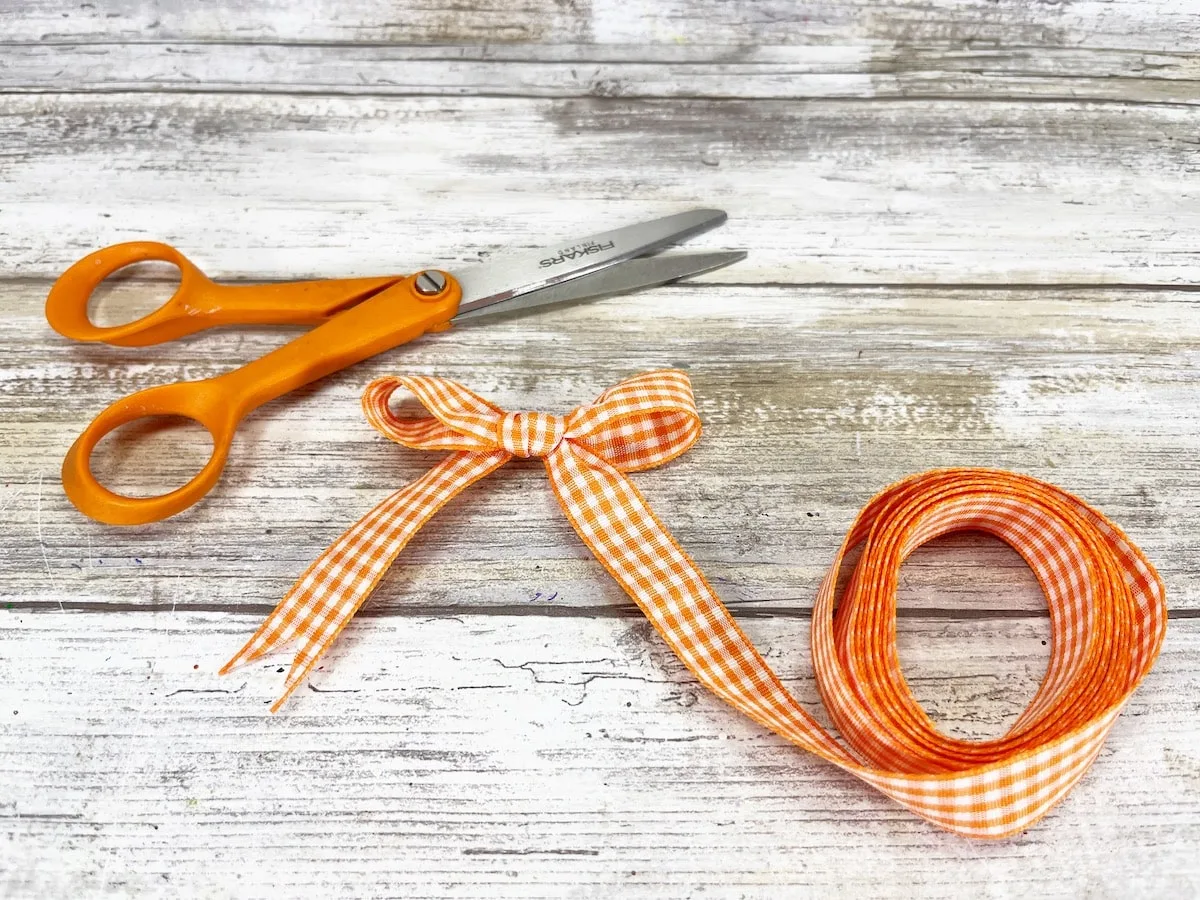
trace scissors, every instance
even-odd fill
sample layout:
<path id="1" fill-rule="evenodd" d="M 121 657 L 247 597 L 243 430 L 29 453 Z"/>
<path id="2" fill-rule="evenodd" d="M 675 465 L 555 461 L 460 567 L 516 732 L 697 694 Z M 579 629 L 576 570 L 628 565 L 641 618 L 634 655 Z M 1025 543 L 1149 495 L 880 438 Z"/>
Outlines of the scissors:
<path id="1" fill-rule="evenodd" d="M 429 268 L 410 275 L 253 285 L 222 285 L 211 281 L 176 248 L 157 242 L 122 243 L 94 252 L 71 266 L 54 284 L 45 303 L 49 324 L 65 338 L 133 347 L 165 342 L 209 328 L 235 324 L 317 325 L 311 331 L 250 363 L 215 378 L 151 387 L 112 403 L 96 417 L 71 446 L 61 467 L 65 494 L 81 512 L 101 522 L 117 525 L 145 524 L 172 516 L 196 503 L 220 479 L 238 423 L 258 406 L 333 372 L 467 318 L 632 291 L 704 273 L 741 260 L 746 254 L 740 251 L 647 255 L 723 224 L 727 214 L 715 209 L 698 209 L 471 266 L 455 272 Z M 134 420 L 163 416 L 182 416 L 202 424 L 212 436 L 213 450 L 208 462 L 186 485 L 156 497 L 131 497 L 111 491 L 98 482 L 90 468 L 91 453 L 104 435 Z M 145 260 L 173 263 L 182 275 L 177 291 L 161 308 L 131 323 L 100 328 L 90 321 L 86 306 L 98 284 L 122 268 Z"/>

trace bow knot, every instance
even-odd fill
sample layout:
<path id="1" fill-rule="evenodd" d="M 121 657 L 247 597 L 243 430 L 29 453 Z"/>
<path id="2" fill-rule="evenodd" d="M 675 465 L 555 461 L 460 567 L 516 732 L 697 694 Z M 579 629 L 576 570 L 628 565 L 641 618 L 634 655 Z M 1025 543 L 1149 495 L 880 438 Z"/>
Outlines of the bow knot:
<path id="1" fill-rule="evenodd" d="M 504 414 L 497 426 L 497 442 L 504 450 L 519 458 L 544 457 L 556 449 L 562 440 L 566 430 L 566 417 L 538 412 L 509 412 Z"/>
<path id="2" fill-rule="evenodd" d="M 369 422 L 387 437 L 411 449 L 457 451 L 478 454 L 500 454 L 505 462 L 512 457 L 549 459 L 555 450 L 568 443 L 576 456 L 590 456 L 623 472 L 643 470 L 661 465 L 688 450 L 700 436 L 700 422 L 687 374 L 674 370 L 660 370 L 630 378 L 605 391 L 597 399 L 563 416 L 539 412 L 507 412 L 455 381 L 425 376 L 398 376 L 376 379 L 364 391 L 363 406 Z M 401 418 L 393 412 L 388 401 L 402 387 L 411 392 L 431 415 L 419 418 Z"/>

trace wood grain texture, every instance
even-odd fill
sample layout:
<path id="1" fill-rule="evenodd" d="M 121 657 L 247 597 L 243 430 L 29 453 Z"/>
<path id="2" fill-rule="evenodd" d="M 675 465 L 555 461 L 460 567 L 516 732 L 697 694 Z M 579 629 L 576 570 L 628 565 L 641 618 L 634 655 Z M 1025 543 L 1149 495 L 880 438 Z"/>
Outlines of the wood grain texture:
<path id="1" fill-rule="evenodd" d="M 1070 103 L 707 101 L 306 96 L 115 95 L 0 95 L 0 139 L 6 147 L 0 202 L 8 244 L 5 264 L 11 275 L 53 277 L 85 252 L 116 240 L 149 237 L 179 244 L 214 275 L 268 277 L 383 273 L 428 262 L 450 265 L 509 248 L 531 248 L 567 236 L 703 203 L 729 209 L 731 224 L 697 245 L 750 247 L 748 261 L 715 274 L 715 280 L 761 283 L 1073 283 L 1194 284 L 1200 253 L 1191 235 L 1200 205 L 1193 108 Z"/>
<path id="2" fill-rule="evenodd" d="M 1170 0 L 1086 2 L 550 0 L 231 2 L 0 3 L 0 842 L 0 896 L 25 897 L 1186 897 L 1200 893 L 1199 593 L 1193 536 L 1200 531 L 1196 185 L 1200 4 Z M 796 751 L 702 691 L 578 541 L 556 508 L 537 463 L 513 463 L 442 512 L 414 542 L 317 673 L 279 717 L 264 712 L 282 685 L 284 656 L 220 680 L 215 673 L 315 555 L 362 512 L 438 458 L 389 445 L 363 421 L 357 395 L 371 376 L 412 370 L 456 378 L 507 406 L 563 411 L 633 372 L 670 364 L 691 374 L 706 433 L 685 458 L 634 478 L 792 689 L 824 721 L 809 668 L 808 619 L 816 586 L 858 508 L 888 482 L 931 466 L 993 465 L 1029 472 L 1080 494 L 1122 524 L 1164 574 L 1172 618 L 1163 655 L 1083 783 L 1045 822 L 1013 840 L 985 845 L 940 833 L 836 770 Z M 283 280 L 454 265 L 700 204 L 727 208 L 732 221 L 693 246 L 749 248 L 749 260 L 690 284 L 446 332 L 385 355 L 272 404 L 244 423 L 225 477 L 203 504 L 164 524 L 114 530 L 81 518 L 62 496 L 57 470 L 68 443 L 105 403 L 143 386 L 222 373 L 294 337 L 296 329 L 225 331 L 140 351 L 73 345 L 50 332 L 41 310 L 51 279 L 82 254 L 119 239 L 166 239 L 218 278 Z M 980 536 L 956 535 L 917 551 L 900 573 L 898 640 L 906 676 L 920 701 L 951 735 L 998 736 L 1033 695 L 1048 658 L 1049 623 L 1035 579 L 1012 550 Z M 107 482 L 137 492 L 178 484 L 201 464 L 205 441 L 175 427 L 124 431 L 97 462 Z M 149 310 L 171 287 L 145 268 L 108 288 L 92 312 L 112 322 Z"/>
<path id="3" fill-rule="evenodd" d="M 1003 48 L 973 43 L 921 46 L 868 42 L 857 44 L 741 47 L 722 53 L 705 44 L 613 45 L 609 44 L 444 46 L 398 44 L 162 43 L 58 43 L 51 56 L 43 43 L 5 45 L 0 64 L 0 91 L 39 93 L 151 92 L 411 96 L 465 95 L 502 97 L 790 100 L 828 98 L 1023 99 L 1195 105 L 1200 97 L 1200 70 L 1195 55 L 1175 49 L 1151 50 L 1084 47 Z"/>
<path id="4" fill-rule="evenodd" d="M 0 315 L 16 326 L 0 344 L 5 385 L 0 414 L 10 423 L 3 476 L 13 530 L 0 571 L 0 587 L 24 604 L 104 604 L 116 585 L 121 606 L 272 605 L 301 570 L 351 522 L 439 457 L 393 446 L 366 425 L 357 394 L 370 377 L 403 372 L 435 373 L 460 380 L 506 406 L 565 411 L 633 372 L 680 365 L 692 375 L 705 433 L 699 445 L 671 466 L 636 476 L 658 510 L 730 603 L 765 609 L 777 605 L 805 608 L 856 511 L 878 490 L 909 473 L 945 465 L 997 466 L 1048 478 L 1086 497 L 1127 528 L 1165 574 L 1172 609 L 1198 609 L 1191 537 L 1200 527 L 1195 478 L 1200 442 L 1193 392 L 1200 325 L 1197 294 L 1126 291 L 940 290 L 682 286 L 451 331 L 391 352 L 273 404 L 245 422 L 223 480 L 203 504 L 168 522 L 131 529 L 112 529 L 79 517 L 57 486 L 57 463 L 85 421 L 112 399 L 159 382 L 211 376 L 260 355 L 286 338 L 279 330 L 228 331 L 152 348 L 81 347 L 56 338 L 41 319 L 42 282 L 0 288 Z M 514 463 L 451 505 L 416 541 L 372 605 L 377 610 L 419 611 L 424 607 L 630 605 L 605 577 L 559 513 L 537 462 Z M 130 437 L 122 468 L 101 469 L 118 488 L 152 494 L 184 482 L 201 464 L 207 445 L 177 430 Z M 995 551 L 965 550 L 965 564 L 1000 579 L 994 605 L 1038 611 L 1045 605 L 1035 589 L 1006 593 L 1029 574 L 1012 558 L 994 573 Z M 971 586 L 950 570 L 913 597 L 923 606 L 954 610 Z M 140 286 L 124 293 L 124 304 L 145 307 L 161 290 Z"/>
<path id="5" fill-rule="evenodd" d="M 1193 857 L 1200 834 L 1200 765 L 1192 716 L 1180 714 L 1179 699 L 1200 689 L 1194 658 L 1200 651 L 1200 622 L 1174 623 L 1158 668 L 1132 701 L 1091 773 L 1044 824 L 1011 841 L 982 844 L 935 831 L 860 784 L 765 732 L 703 691 L 643 622 L 475 616 L 357 623 L 285 714 L 268 720 L 263 712 L 283 679 L 274 660 L 218 680 L 213 671 L 256 622 L 249 616 L 170 614 L 99 615 L 9 615 L 0 634 L 0 672 L 12 703 L 0 741 L 0 775 L 11 788 L 0 811 L 10 835 L 9 895 L 79 894 L 464 897 L 903 896 L 915 881 L 922 896 L 1190 896 L 1200 889 Z M 956 734 L 995 735 L 1031 697 L 1045 664 L 1044 622 L 901 622 L 900 647 L 909 680 L 938 721 Z M 776 618 L 744 624 L 804 703 L 821 715 L 808 664 L 807 623 Z M 65 857 L 77 875 L 52 864 Z"/>
<path id="6" fill-rule="evenodd" d="M 247 8 L 231 3 L 195 4 L 169 0 L 125 0 L 119 3 L 66 4 L 58 0 L 28 0 L 0 11 L 0 33 L 10 42 L 102 41 L 106 42 L 191 41 L 282 43 L 427 44 L 527 44 L 555 46 L 575 44 L 700 45 L 717 51 L 775 45 L 839 45 L 875 43 L 901 45 L 964 44 L 1040 48 L 1054 47 L 1127 48 L 1187 52 L 1200 51 L 1200 27 L 1192 4 L 1173 0 L 1116 0 L 1064 3 L 1023 0 L 1003 4 L 979 0 L 883 0 L 822 0 L 816 3 L 773 0 L 743 4 L 709 0 L 479 0 L 468 3 L 400 2 L 393 0 L 326 0 L 299 8 L 285 0 L 268 0 Z"/>

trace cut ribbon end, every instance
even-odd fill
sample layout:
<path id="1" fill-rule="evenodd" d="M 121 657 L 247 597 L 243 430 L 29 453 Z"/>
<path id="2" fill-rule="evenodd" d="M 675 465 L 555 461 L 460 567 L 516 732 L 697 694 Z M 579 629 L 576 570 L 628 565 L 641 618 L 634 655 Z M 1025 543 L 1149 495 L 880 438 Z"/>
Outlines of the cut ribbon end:
<path id="1" fill-rule="evenodd" d="M 250 641 L 218 670 L 218 675 L 226 675 L 241 666 L 265 656 L 268 651 L 266 647 L 255 648 L 256 637 Z"/>

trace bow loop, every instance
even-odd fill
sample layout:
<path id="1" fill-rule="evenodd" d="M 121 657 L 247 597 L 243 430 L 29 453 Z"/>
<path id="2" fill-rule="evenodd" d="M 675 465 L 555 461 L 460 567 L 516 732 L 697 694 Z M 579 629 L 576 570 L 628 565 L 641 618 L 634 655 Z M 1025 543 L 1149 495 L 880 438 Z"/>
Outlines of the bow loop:
<path id="1" fill-rule="evenodd" d="M 664 464 L 690 449 L 700 437 L 701 425 L 688 375 L 680 370 L 661 370 L 642 374 L 626 380 L 607 390 L 591 404 L 579 407 L 568 416 L 565 438 L 607 462 L 620 471 L 638 471 Z"/>
<path id="2" fill-rule="evenodd" d="M 424 376 L 390 376 L 374 380 L 366 388 L 362 399 L 363 409 L 370 424 L 390 439 L 412 449 L 469 451 L 484 452 L 497 449 L 496 430 L 504 415 L 502 410 L 457 382 Z M 433 417 L 401 418 L 393 413 L 389 405 L 390 397 L 401 387 L 409 389 Z"/>
<path id="3" fill-rule="evenodd" d="M 481 452 L 502 450 L 521 458 L 548 456 L 566 439 L 621 471 L 636 471 L 656 467 L 686 452 L 698 439 L 702 428 L 687 374 L 677 370 L 659 370 L 629 378 L 602 393 L 594 402 L 578 407 L 565 417 L 541 412 L 506 412 L 455 381 L 424 376 L 394 376 L 377 379 L 368 385 L 361 400 L 369 423 L 390 439 L 412 449 Z M 400 387 L 411 391 L 432 415 L 418 418 L 400 418 L 393 413 L 388 401 Z"/>

